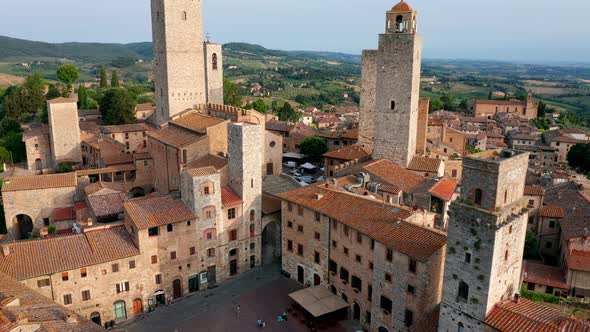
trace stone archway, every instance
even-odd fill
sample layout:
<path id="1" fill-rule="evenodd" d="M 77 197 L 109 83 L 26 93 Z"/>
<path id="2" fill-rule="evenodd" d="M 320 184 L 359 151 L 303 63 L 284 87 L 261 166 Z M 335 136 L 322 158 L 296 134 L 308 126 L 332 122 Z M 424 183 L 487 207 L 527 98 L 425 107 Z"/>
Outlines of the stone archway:
<path id="1" fill-rule="evenodd" d="M 102 326 L 101 317 L 101 316 L 99 312 L 93 312 L 92 314 L 91 312 L 90 319 L 91 321 L 100 326 Z"/>
<path id="2" fill-rule="evenodd" d="M 265 225 L 262 232 L 262 264 L 268 264 L 273 262 L 281 257 L 281 231 L 279 222 L 275 220 L 272 220 Z"/>
<path id="3" fill-rule="evenodd" d="M 16 224 L 18 228 L 19 234 L 19 239 L 26 239 L 30 238 L 31 234 L 34 230 L 34 226 L 33 221 L 31 217 L 25 214 L 19 214 L 14 217 L 14 224 Z"/>

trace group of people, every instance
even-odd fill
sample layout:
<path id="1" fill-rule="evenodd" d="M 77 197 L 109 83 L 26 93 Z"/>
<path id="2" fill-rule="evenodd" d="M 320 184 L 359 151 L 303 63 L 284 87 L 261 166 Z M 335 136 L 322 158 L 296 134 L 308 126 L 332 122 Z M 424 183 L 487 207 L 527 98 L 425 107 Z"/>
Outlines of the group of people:
<path id="1" fill-rule="evenodd" d="M 277 322 L 284 322 L 288 320 L 288 316 L 287 312 L 283 312 L 281 315 L 277 316 Z M 259 328 L 263 328 L 266 327 L 266 321 L 262 320 L 263 319 L 258 319 L 257 322 L 257 324 Z"/>

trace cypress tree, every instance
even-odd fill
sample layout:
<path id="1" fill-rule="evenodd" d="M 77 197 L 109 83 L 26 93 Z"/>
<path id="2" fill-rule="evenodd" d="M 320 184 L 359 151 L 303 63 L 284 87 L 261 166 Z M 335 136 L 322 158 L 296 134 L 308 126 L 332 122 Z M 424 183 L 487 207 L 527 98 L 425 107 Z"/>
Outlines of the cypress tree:
<path id="1" fill-rule="evenodd" d="M 118 87 L 120 86 L 119 81 L 118 74 L 116 70 L 115 69 L 112 73 L 111 82 L 111 87 L 114 88 Z"/>
<path id="2" fill-rule="evenodd" d="M 101 69 L 100 76 L 100 83 L 99 87 L 102 88 L 107 88 L 107 75 L 106 68 L 102 67 Z"/>

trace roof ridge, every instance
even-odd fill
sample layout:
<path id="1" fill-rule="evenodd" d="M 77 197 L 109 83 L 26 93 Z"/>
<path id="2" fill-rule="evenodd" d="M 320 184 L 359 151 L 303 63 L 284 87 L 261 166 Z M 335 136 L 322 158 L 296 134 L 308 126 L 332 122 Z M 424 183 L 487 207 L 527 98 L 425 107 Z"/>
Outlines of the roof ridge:
<path id="1" fill-rule="evenodd" d="M 528 301 L 534 304 L 538 304 L 539 306 L 543 306 L 546 310 L 550 310 L 560 315 L 560 320 L 559 324 L 557 324 L 551 320 L 544 320 L 537 318 L 537 315 L 532 316 L 526 315 L 516 310 L 509 307 L 502 305 L 508 301 L 513 302 L 515 301 L 511 299 L 509 299 L 504 302 L 500 302 L 500 309 L 504 310 L 523 318 L 523 319 L 540 324 L 549 324 L 554 326 L 558 328 L 562 321 L 567 319 L 567 316 L 566 316 L 557 310 L 539 303 L 534 302 L 532 301 Z M 521 301 L 527 301 L 529 300 L 523 299 L 518 300 Z M 499 304 L 495 304 L 495 306 L 497 305 Z"/>

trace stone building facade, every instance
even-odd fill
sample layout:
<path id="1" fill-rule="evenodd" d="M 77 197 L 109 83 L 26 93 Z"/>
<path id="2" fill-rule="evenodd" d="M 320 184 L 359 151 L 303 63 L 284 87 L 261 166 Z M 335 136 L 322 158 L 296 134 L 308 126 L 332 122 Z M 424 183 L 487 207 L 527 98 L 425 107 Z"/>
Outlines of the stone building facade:
<path id="1" fill-rule="evenodd" d="M 421 62 L 422 36 L 417 33 L 417 13 L 406 2 L 402 2 L 387 12 L 386 32 L 379 36 L 379 48 L 375 51 L 366 51 L 363 67 L 366 71 L 363 75 L 363 82 L 369 85 L 362 90 L 366 93 L 360 97 L 364 99 L 362 112 L 374 105 L 375 112 L 373 123 L 374 132 L 373 155 L 376 159 L 386 158 L 393 161 L 403 167 L 407 167 L 416 152 L 417 136 L 416 138 L 419 109 L 419 93 Z M 366 130 L 366 124 L 361 124 L 361 136 L 371 136 L 370 130 Z M 363 120 L 372 116 L 370 112 L 361 116 Z M 370 92 L 375 84 L 374 97 Z"/>
<path id="2" fill-rule="evenodd" d="M 152 121 L 157 125 L 162 125 L 176 115 L 188 109 L 195 109 L 210 102 L 223 103 L 222 93 L 223 89 L 223 81 L 222 54 L 220 45 L 203 42 L 202 1 L 184 0 L 152 0 L 151 4 L 154 51 L 154 63 L 156 110 Z"/>
<path id="3" fill-rule="evenodd" d="M 57 98 L 47 102 L 48 104 L 48 115 L 50 130 L 50 138 L 52 149 L 52 156 L 55 168 L 60 162 L 82 163 L 82 158 L 80 132 L 78 118 L 77 104 L 75 100 L 64 98 Z"/>
<path id="4" fill-rule="evenodd" d="M 27 170 L 36 172 L 34 174 L 41 174 L 50 172 L 54 170 L 55 164 L 53 161 L 49 132 L 50 128 L 46 125 L 39 125 L 41 126 L 36 126 L 27 130 L 23 133 L 23 143 L 24 141 L 27 157 Z"/>
<path id="5" fill-rule="evenodd" d="M 391 205 L 384 207 L 382 202 L 343 192 L 332 186 L 297 189 L 278 195 L 283 200 L 282 213 L 282 233 L 283 271 L 292 278 L 305 285 L 323 285 L 349 303 L 349 317 L 359 321 L 368 331 L 382 331 L 384 327 L 387 331 L 412 330 L 418 322 L 431 315 L 440 301 L 446 237 L 443 233 L 414 224 L 412 214 L 409 210 Z M 402 235 L 414 239 L 415 246 L 407 247 L 400 240 Z"/>
<path id="6" fill-rule="evenodd" d="M 492 151 L 463 158 L 463 173 L 461 199 L 451 204 L 448 237 L 448 245 L 444 271 L 444 285 L 439 323 L 439 331 L 457 331 L 460 327 L 464 331 L 480 331 L 484 329 L 486 316 L 497 302 L 509 299 L 520 291 L 522 259 L 528 218 L 527 199 L 523 196 L 528 163 L 528 153 L 517 154 L 509 150 L 500 152 Z"/>

